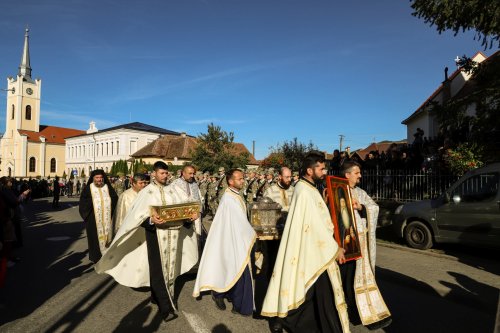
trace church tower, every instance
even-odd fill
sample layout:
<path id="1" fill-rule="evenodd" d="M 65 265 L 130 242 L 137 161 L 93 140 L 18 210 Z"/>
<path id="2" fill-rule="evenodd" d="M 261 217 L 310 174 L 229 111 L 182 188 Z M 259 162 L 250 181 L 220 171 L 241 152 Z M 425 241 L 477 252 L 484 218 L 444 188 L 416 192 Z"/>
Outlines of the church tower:
<path id="1" fill-rule="evenodd" d="M 14 133 L 18 130 L 23 130 L 39 132 L 40 128 L 40 109 L 41 83 L 40 79 L 33 80 L 31 76 L 32 69 L 30 64 L 29 41 L 29 28 L 25 30 L 24 46 L 17 76 L 14 78 L 10 76 L 7 80 L 7 95 L 6 126 L 4 138 L 14 138 Z"/>

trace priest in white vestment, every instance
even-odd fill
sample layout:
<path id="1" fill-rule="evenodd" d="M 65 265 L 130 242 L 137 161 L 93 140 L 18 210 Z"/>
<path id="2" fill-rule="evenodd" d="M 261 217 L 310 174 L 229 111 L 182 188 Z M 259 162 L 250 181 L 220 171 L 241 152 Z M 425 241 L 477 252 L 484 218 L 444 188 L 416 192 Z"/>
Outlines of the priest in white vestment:
<path id="1" fill-rule="evenodd" d="M 271 327 L 276 332 L 281 329 L 280 324 L 289 332 L 349 332 L 349 325 L 339 269 L 337 262 L 341 263 L 345 261 L 344 250 L 338 246 L 334 238 L 334 230 L 329 210 L 314 183 L 323 180 L 325 172 L 325 161 L 323 152 L 312 151 L 306 155 L 301 168 L 301 180 L 296 184 L 283 234 L 281 239 L 277 257 L 263 306 L 261 314 L 272 318 Z"/>
<path id="2" fill-rule="evenodd" d="M 352 200 L 355 219 L 362 256 L 358 259 L 354 261 L 350 261 L 340 266 L 344 292 L 349 312 L 349 318 L 353 324 L 362 324 L 373 330 L 388 326 L 391 322 L 390 313 L 385 303 L 375 280 L 376 238 L 375 234 L 376 230 L 379 207 L 369 196 L 365 191 L 358 187 L 361 177 L 361 172 L 360 165 L 354 161 L 346 161 L 342 167 L 342 174 L 348 180 L 351 191 Z"/>
<path id="3" fill-rule="evenodd" d="M 132 178 L 131 187 L 123 192 L 119 197 L 115 213 L 113 217 L 114 229 L 114 234 L 115 236 L 133 202 L 136 198 L 139 192 L 147 185 L 148 181 L 146 175 L 142 174 L 135 174 Z"/>
<path id="4" fill-rule="evenodd" d="M 150 213 L 150 206 L 162 206 L 180 203 L 177 197 L 169 195 L 166 183 L 168 172 L 166 163 L 159 161 L 154 164 L 152 176 L 154 180 L 140 192 L 126 216 L 110 248 L 96 266 L 96 270 L 98 274 L 106 273 L 110 275 L 120 284 L 134 288 L 150 286 L 152 295 L 150 300 L 158 305 L 160 314 L 165 322 L 177 318 L 174 291 L 174 283 L 178 276 L 189 271 L 198 262 L 198 253 L 196 235 L 191 224 L 199 215 L 194 216 L 182 226 L 173 228 L 166 228 L 159 217 Z"/>
<path id="5" fill-rule="evenodd" d="M 112 241 L 113 235 L 113 216 L 118 198 L 103 170 L 99 169 L 91 172 L 87 185 L 82 191 L 79 202 L 79 213 L 85 223 L 88 244 L 89 260 L 95 263 L 99 261 L 102 255 L 106 252 Z"/>
<path id="6" fill-rule="evenodd" d="M 210 228 L 200 263 L 193 293 L 193 297 L 198 297 L 202 291 L 212 291 L 212 297 L 220 311 L 226 309 L 224 299 L 229 299 L 233 306 L 232 312 L 247 316 L 252 314 L 254 309 L 253 292 L 253 287 L 250 258 L 252 248 L 256 239 L 256 233 L 248 221 L 246 213 L 246 205 L 239 192 L 243 187 L 244 181 L 243 172 L 237 169 L 232 169 L 225 175 L 229 186 L 222 197 L 212 224 Z"/>
<path id="7" fill-rule="evenodd" d="M 168 188 L 169 192 L 172 196 L 176 196 L 179 203 L 198 202 L 202 208 L 202 199 L 200 190 L 194 176 L 195 176 L 196 170 L 193 165 L 185 165 L 181 172 L 181 176 L 177 178 L 171 182 Z M 201 218 L 197 218 L 194 222 L 194 229 L 199 238 L 201 234 Z M 200 209 L 200 217 L 201 215 L 201 208 Z"/>

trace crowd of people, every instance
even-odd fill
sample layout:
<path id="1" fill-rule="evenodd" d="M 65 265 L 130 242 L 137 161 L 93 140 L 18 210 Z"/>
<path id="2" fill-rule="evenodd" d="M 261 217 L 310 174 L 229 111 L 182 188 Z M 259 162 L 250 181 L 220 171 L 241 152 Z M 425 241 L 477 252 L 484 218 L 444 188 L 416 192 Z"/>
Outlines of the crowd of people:
<path id="1" fill-rule="evenodd" d="M 79 212 L 85 223 L 89 257 L 99 274 L 110 274 L 118 283 L 132 288 L 149 287 L 151 291 L 151 303 L 156 305 L 162 318 L 167 322 L 178 317 L 175 287 L 176 278 L 198 267 L 193 297 L 209 294 L 218 310 L 226 310 L 226 300 L 232 305 L 232 312 L 245 316 L 268 318 L 271 332 L 349 332 L 349 322 L 374 329 L 388 325 L 392 319 L 374 278 L 376 256 L 374 242 L 379 207 L 359 186 L 362 165 L 347 157 L 342 162 L 339 174 L 348 180 L 352 197 L 349 202 L 355 215 L 357 235 L 351 227 L 340 242 L 334 236 L 335 231 L 324 188 L 327 162 L 323 153 L 313 151 L 307 155 L 298 171 L 283 167 L 279 169 L 226 170 L 221 166 L 216 174 L 197 172 L 195 166 L 187 165 L 173 175 L 163 161 L 155 163 L 151 174 L 136 174 L 132 177 L 118 176 L 109 179 L 104 170 L 94 170 L 86 182 L 61 180 L 57 177 L 50 182 L 36 181 L 36 188 L 52 191 L 54 208 L 58 207 L 60 195 L 79 195 Z M 12 250 L 16 244 L 22 245 L 20 222 L 21 207 L 34 194 L 29 180 L 18 182 L 4 176 L 0 181 L 1 232 L 0 237 L 2 256 L 10 266 L 17 261 Z M 264 200 L 279 203 L 284 224 L 279 238 L 263 237 L 250 218 L 250 206 Z M 175 207 L 175 216 L 181 216 L 171 221 L 164 216 L 160 207 Z M 361 255 L 350 259 L 346 251 L 351 251 L 354 240 Z M 212 221 L 208 230 L 203 227 L 202 217 Z M 341 203 L 346 206 L 346 198 L 342 197 Z"/>
<path id="2" fill-rule="evenodd" d="M 219 168 L 216 175 L 198 172 L 194 166 L 186 165 L 173 176 L 164 162 L 156 162 L 150 175 L 135 175 L 130 180 L 128 189 L 124 177 L 109 180 L 103 170 L 93 171 L 80 197 L 79 210 L 86 226 L 89 256 L 98 274 L 109 274 L 120 284 L 133 288 L 150 287 L 152 304 L 156 305 L 164 321 L 174 320 L 179 315 L 174 286 L 177 278 L 198 266 L 193 297 L 209 294 L 218 310 L 225 311 L 228 300 L 232 306 L 232 312 L 241 315 L 268 318 L 271 332 L 349 332 L 349 322 L 357 325 L 362 324 L 373 330 L 390 324 L 390 313 L 375 283 L 375 234 L 378 206 L 358 185 L 362 166 L 351 160 L 343 162 L 342 174 L 348 180 L 352 195 L 350 202 L 356 215 L 357 235 L 350 234 L 351 240 L 357 239 L 362 256 L 347 261 L 343 242 L 338 243 L 333 236 L 334 229 L 322 186 L 327 170 L 323 152 L 311 152 L 305 157 L 300 171 L 295 172 L 286 167 L 275 170 L 245 170 Z M 279 239 L 262 237 L 249 219 L 249 206 L 257 201 L 270 199 L 278 204 L 287 219 Z M 168 220 L 159 208 L 175 207 L 179 219 Z M 208 233 L 201 222 L 205 216 L 212 220 Z"/>
<path id="3" fill-rule="evenodd" d="M 444 158 L 446 144 L 443 140 L 436 138 L 428 138 L 423 136 L 423 131 L 419 128 L 415 134 L 415 139 L 412 144 L 400 143 L 393 143 L 384 151 L 372 150 L 362 156 L 357 152 L 351 152 L 348 146 L 345 151 L 334 150 L 332 157 L 329 164 L 329 169 L 334 173 L 338 173 L 342 168 L 343 163 L 348 160 L 353 160 L 360 164 L 366 170 L 401 170 L 414 171 L 418 170 L 429 171 L 437 171 L 444 172 L 448 171 Z"/>

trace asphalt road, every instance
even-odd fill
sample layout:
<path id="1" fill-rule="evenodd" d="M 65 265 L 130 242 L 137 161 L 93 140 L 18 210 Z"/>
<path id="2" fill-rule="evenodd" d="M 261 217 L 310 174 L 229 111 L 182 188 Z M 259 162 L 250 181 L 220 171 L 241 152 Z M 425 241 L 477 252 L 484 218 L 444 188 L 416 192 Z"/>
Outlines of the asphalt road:
<path id="1" fill-rule="evenodd" d="M 195 278 L 194 274 L 184 276 L 177 284 L 179 292 L 179 318 L 168 323 L 163 323 L 157 313 L 156 307 L 150 304 L 148 290 L 135 290 L 119 285 L 106 275 L 97 275 L 88 259 L 84 226 L 78 214 L 77 200 L 64 198 L 61 203 L 61 209 L 53 212 L 47 199 L 40 199 L 30 203 L 26 208 L 26 219 L 24 223 L 25 245 L 17 253 L 23 260 L 8 270 L 5 288 L 0 289 L 0 332 L 217 332 L 269 332 L 266 320 L 242 317 L 216 308 L 209 296 L 205 296 L 198 300 L 191 296 Z M 471 253 L 455 251 L 452 255 L 427 251 L 416 251 L 394 244 L 379 244 L 377 258 L 377 281 L 387 304 L 393 315 L 393 325 L 377 332 L 493 332 L 499 303 L 500 275 L 500 262 L 498 258 L 475 252 Z M 351 327 L 351 331 L 356 333 L 370 332 L 362 326 Z"/>

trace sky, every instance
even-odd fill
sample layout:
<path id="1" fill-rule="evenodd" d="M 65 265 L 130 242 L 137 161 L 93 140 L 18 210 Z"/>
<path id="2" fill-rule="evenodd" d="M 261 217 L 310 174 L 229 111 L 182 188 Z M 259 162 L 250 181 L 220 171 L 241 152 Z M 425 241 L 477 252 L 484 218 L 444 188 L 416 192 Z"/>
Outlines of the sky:
<path id="1" fill-rule="evenodd" d="M 484 49 L 471 32 L 457 34 L 448 32 L 441 34 L 411 14 L 410 2 L 398 0 L 363 1 L 305 0 L 66 0 L 18 0 L 2 2 L 0 14 L 0 80 L 0 88 L 6 89 L 8 76 L 16 76 L 21 58 L 25 28 L 29 25 L 32 78 L 42 78 L 41 124 L 87 130 L 92 119 L 100 129 L 136 121 L 196 136 L 207 131 L 208 124 L 213 123 L 225 131 L 234 133 L 235 141 L 244 143 L 251 152 L 254 141 L 256 159 L 264 159 L 273 147 L 296 138 L 305 145 L 311 142 L 321 150 L 331 152 L 339 147 L 340 134 L 344 136 L 343 146 L 350 146 L 352 150 L 365 147 L 374 141 L 406 139 L 406 127 L 400 123 L 416 110 L 443 81 L 445 65 L 453 72 L 456 68 L 453 59 L 463 55 L 471 56 L 480 51 L 490 56 L 496 49 Z M 6 110 L 6 92 L 0 93 L 0 110 Z M 0 133 L 5 130 L 5 111 L 0 115 Z"/>

